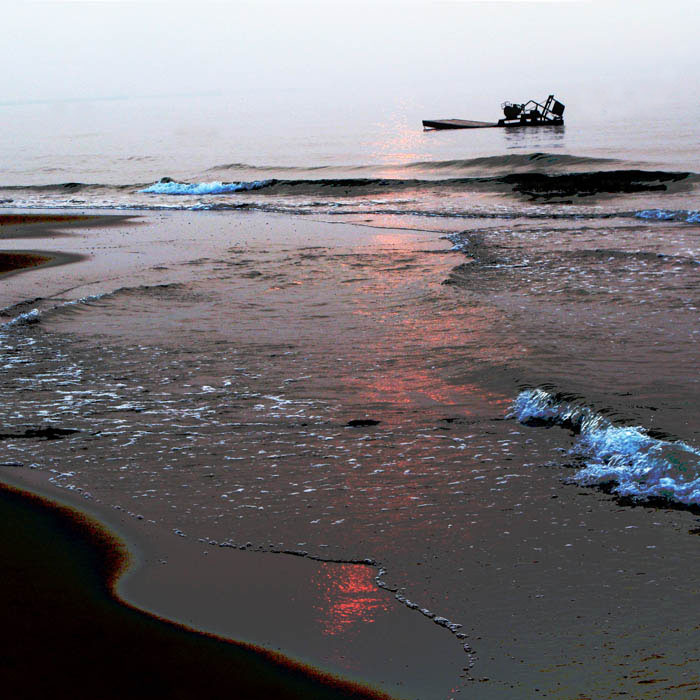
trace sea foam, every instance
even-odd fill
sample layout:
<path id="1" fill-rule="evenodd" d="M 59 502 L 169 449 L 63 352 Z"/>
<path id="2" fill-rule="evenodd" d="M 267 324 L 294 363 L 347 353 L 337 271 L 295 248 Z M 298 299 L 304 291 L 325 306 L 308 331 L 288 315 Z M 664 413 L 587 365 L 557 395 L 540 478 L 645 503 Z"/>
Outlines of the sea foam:
<path id="1" fill-rule="evenodd" d="M 517 397 L 508 416 L 526 424 L 541 424 L 558 425 L 572 429 L 578 436 L 571 453 L 580 458 L 584 465 L 573 477 L 576 482 L 583 485 L 615 484 L 613 492 L 640 500 L 659 498 L 687 505 L 700 505 L 700 450 L 684 442 L 662 440 L 651 437 L 643 427 L 616 426 L 606 418 L 586 406 L 560 400 L 555 396 L 541 389 L 525 390 Z"/>
<path id="2" fill-rule="evenodd" d="M 696 210 L 678 210 L 656 209 L 649 209 L 636 212 L 635 217 L 650 220 L 675 221 L 680 221 L 688 223 L 700 223 L 700 211 Z"/>
<path id="3" fill-rule="evenodd" d="M 27 312 L 22 313 L 8 321 L 0 325 L 0 329 L 8 329 L 17 326 L 30 324 L 39 322 L 40 314 L 39 309 L 35 308 Z"/>
<path id="4" fill-rule="evenodd" d="M 138 191 L 142 193 L 153 194 L 178 195 L 209 195 L 224 194 L 261 189 L 273 183 L 273 180 L 264 180 L 244 182 L 223 182 L 219 181 L 195 183 L 184 183 L 172 181 L 168 179 L 167 178 Z"/>

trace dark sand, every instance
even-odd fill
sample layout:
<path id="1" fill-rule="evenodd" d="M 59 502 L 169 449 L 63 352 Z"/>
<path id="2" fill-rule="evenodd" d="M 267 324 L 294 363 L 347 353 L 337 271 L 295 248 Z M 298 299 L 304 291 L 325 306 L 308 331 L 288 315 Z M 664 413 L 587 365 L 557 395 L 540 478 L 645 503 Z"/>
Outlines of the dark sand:
<path id="1" fill-rule="evenodd" d="M 105 226 L 111 222 L 103 220 L 107 217 L 99 216 L 60 214 L 12 214 L 0 214 L 0 241 L 31 238 L 52 238 L 62 235 L 67 235 L 62 227 L 71 226 L 89 226 L 100 222 Z M 0 250 L 0 277 L 7 277 L 31 268 L 65 265 L 83 259 L 84 256 L 57 251 L 27 250 Z"/>
<path id="2" fill-rule="evenodd" d="M 4 642 L 0 662 L 3 692 L 7 698 L 118 698 L 131 697 L 208 698 L 386 698 L 390 697 L 293 663 L 279 654 L 199 633 L 132 608 L 115 598 L 114 585 L 129 556 L 122 545 L 92 520 L 26 492 L 4 486 L 0 490 L 0 540 L 3 544 L 2 571 L 0 582 Z"/>
<path id="3" fill-rule="evenodd" d="M 40 266 L 47 263 L 51 260 L 51 256 L 43 256 L 38 254 L 17 252 L 10 253 L 0 251 L 0 275 L 6 273 L 24 268 Z"/>
<path id="4" fill-rule="evenodd" d="M 88 215 L 54 214 L 27 214 L 29 213 L 13 214 L 0 214 L 0 226 L 9 226 L 20 225 L 24 226 L 32 224 L 43 223 L 48 223 L 59 224 L 64 223 L 87 222 L 100 217 Z"/>
<path id="5" fill-rule="evenodd" d="M 130 218 L 125 216 L 114 215 L 37 213 L 0 213 L 0 240 L 19 238 L 70 236 L 70 229 L 95 227 L 96 225 L 105 226 L 112 226 Z"/>
<path id="6" fill-rule="evenodd" d="M 84 256 L 60 252 L 40 251 L 16 251 L 10 252 L 4 251 L 0 251 L 0 277 L 5 278 L 34 269 L 39 268 L 51 267 L 64 265 L 76 262 L 84 258 Z"/>

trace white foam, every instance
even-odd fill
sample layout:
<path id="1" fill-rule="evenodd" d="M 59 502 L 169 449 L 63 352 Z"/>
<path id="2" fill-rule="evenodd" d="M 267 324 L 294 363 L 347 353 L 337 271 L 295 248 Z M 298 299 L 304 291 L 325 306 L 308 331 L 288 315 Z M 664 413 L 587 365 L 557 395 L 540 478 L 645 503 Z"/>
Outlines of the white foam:
<path id="1" fill-rule="evenodd" d="M 223 194 L 255 190 L 260 189 L 269 185 L 274 181 L 271 180 L 259 180 L 261 181 L 239 182 L 226 183 L 219 181 L 195 183 L 184 183 L 169 181 L 161 181 L 140 190 L 138 192 L 150 194 L 179 195 L 208 195 Z"/>
<path id="2" fill-rule="evenodd" d="M 16 326 L 33 324 L 39 322 L 42 313 L 37 307 L 27 312 L 20 314 L 6 323 L 0 324 L 0 329 L 7 329 Z M 110 292 L 106 292 L 98 294 L 85 296 L 74 300 L 68 301 L 53 307 L 48 311 L 55 311 L 65 307 L 69 307 L 84 304 L 89 304 L 90 302 L 99 300 L 111 294 Z"/>
<path id="3" fill-rule="evenodd" d="M 9 321 L 2 324 L 0 328 L 5 329 L 20 325 L 26 325 L 39 322 L 40 314 L 39 309 L 35 308 L 27 312 L 22 313 Z"/>
<path id="4" fill-rule="evenodd" d="M 687 505 L 700 505 L 700 450 L 682 441 L 666 441 L 651 437 L 643 427 L 618 427 L 588 407 L 560 401 L 546 391 L 536 389 L 522 392 L 515 401 L 509 416 L 525 423 L 534 419 L 571 428 L 580 434 L 571 452 L 581 458 L 585 466 L 574 475 L 574 480 L 583 485 L 615 483 L 614 492 L 637 499 L 661 498 Z"/>
<path id="5" fill-rule="evenodd" d="M 655 209 L 649 209 L 634 213 L 636 217 L 644 219 L 678 221 L 684 221 L 688 223 L 700 223 L 700 211 L 694 210 L 677 210 Z"/>
<path id="6" fill-rule="evenodd" d="M 66 302 L 60 306 L 70 306 L 82 304 L 89 304 L 90 302 L 99 300 L 111 294 L 111 292 L 101 293 L 92 295 L 88 295 L 77 299 Z"/>

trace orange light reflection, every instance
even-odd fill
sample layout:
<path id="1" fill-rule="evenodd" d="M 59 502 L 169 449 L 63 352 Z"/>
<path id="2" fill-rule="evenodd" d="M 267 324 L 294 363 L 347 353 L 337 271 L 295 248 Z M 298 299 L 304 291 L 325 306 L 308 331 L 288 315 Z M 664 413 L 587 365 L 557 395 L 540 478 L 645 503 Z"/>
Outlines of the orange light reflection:
<path id="1" fill-rule="evenodd" d="M 319 593 L 320 602 L 316 607 L 319 622 L 323 634 L 328 636 L 345 635 L 352 633 L 354 627 L 373 623 L 378 613 L 388 610 L 389 606 L 388 596 L 382 594 L 373 579 L 375 574 L 374 569 L 368 566 L 352 564 L 321 564 L 318 577 L 314 583 Z"/>

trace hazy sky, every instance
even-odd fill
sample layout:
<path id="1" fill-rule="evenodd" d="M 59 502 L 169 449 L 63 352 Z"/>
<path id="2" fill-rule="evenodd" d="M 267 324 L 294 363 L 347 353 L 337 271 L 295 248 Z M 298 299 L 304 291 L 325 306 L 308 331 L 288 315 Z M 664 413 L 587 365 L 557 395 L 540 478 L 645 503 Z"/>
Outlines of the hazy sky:
<path id="1" fill-rule="evenodd" d="M 51 0 L 43 2 L 15 2 L 3 9 L 1 102 L 53 99 L 96 98 L 194 92 L 309 88 L 335 95 L 393 88 L 444 91 L 478 83 L 500 95 L 511 95 L 515 84 L 527 93 L 537 85 L 583 84 L 642 95 L 646 89 L 660 89 L 676 79 L 694 89 L 700 65 L 697 47 L 700 25 L 697 0 L 574 2 L 478 2 L 427 0 L 387 0 L 383 2 L 330 2 L 258 0 L 254 2 L 76 1 Z M 464 84 L 454 84 L 457 75 Z"/>

